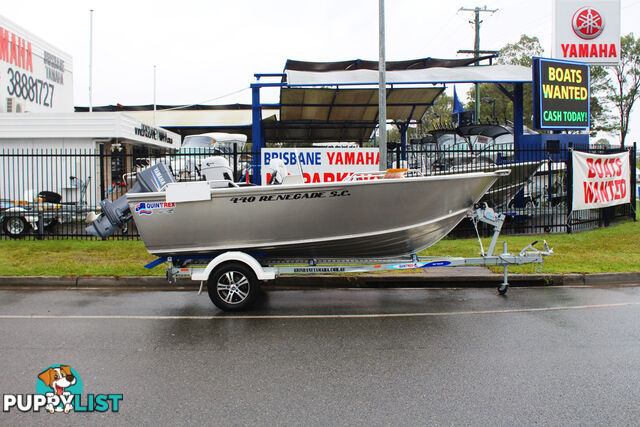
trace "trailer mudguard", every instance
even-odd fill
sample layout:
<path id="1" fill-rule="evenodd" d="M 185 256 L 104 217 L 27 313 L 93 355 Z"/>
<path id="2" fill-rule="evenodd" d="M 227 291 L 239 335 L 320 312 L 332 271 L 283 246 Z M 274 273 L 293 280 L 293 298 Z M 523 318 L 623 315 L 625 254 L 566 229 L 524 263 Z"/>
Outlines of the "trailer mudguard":
<path id="1" fill-rule="evenodd" d="M 192 280 L 203 281 L 207 281 L 211 273 L 215 268 L 223 263 L 232 261 L 235 262 L 242 262 L 251 268 L 254 272 L 258 280 L 273 280 L 275 277 L 275 271 L 266 271 L 255 258 L 243 252 L 235 251 L 230 251 L 219 255 L 210 262 L 204 270 L 192 274 Z"/>

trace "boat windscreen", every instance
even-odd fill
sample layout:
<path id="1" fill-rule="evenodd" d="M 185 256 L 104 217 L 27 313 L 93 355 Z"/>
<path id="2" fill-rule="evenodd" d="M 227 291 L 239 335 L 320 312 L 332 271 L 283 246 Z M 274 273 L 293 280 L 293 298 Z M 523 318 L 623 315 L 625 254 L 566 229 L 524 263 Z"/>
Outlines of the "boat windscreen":
<path id="1" fill-rule="evenodd" d="M 198 136 L 187 136 L 184 140 L 183 144 L 181 148 L 210 148 L 214 139 L 208 136 L 200 135 Z"/>

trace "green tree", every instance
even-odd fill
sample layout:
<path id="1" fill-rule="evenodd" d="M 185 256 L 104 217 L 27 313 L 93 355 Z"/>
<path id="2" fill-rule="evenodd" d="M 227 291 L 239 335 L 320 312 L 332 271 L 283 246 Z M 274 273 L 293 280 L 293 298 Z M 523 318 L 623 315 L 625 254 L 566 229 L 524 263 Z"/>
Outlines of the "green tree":
<path id="1" fill-rule="evenodd" d="M 432 126 L 437 123 L 450 123 L 451 120 L 453 97 L 449 96 L 443 92 L 435 101 L 432 107 L 428 109 L 422 119 L 421 127 L 423 132 L 420 136 L 424 135 L 430 126 Z M 416 130 L 416 134 L 420 133 L 420 129 Z"/>
<path id="2" fill-rule="evenodd" d="M 634 103 L 640 96 L 640 40 L 635 39 L 634 33 L 621 37 L 620 63 L 609 71 L 610 78 L 606 84 L 607 100 L 615 106 L 617 116 L 614 121 L 616 129 L 620 130 L 620 143 L 623 147 L 629 128 L 629 119 Z"/>
<path id="3" fill-rule="evenodd" d="M 590 107 L 591 125 L 590 132 L 591 136 L 595 136 L 597 132 L 602 131 L 610 132 L 618 128 L 614 122 L 614 117 L 611 113 L 610 109 L 606 107 L 607 93 L 610 81 L 608 70 L 602 66 L 590 66 Z"/>

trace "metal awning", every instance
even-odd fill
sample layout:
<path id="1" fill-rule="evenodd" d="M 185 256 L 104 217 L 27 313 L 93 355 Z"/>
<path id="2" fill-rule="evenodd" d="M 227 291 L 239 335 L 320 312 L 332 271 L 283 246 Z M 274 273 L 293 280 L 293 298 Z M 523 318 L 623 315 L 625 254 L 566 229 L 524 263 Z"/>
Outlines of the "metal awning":
<path id="1" fill-rule="evenodd" d="M 436 83 L 440 84 L 455 83 L 532 83 L 532 72 L 530 67 L 526 67 L 514 65 L 483 65 L 481 66 L 466 66 L 449 68 L 437 67 L 391 71 L 386 72 L 387 84 L 423 84 Z M 375 85 L 378 81 L 378 70 L 358 69 L 357 70 L 325 72 L 286 70 L 287 83 L 294 86 L 299 85 L 305 86 L 322 85 Z"/>
<path id="2" fill-rule="evenodd" d="M 288 60 L 283 73 L 263 76 L 281 77 L 280 87 L 279 120 L 262 120 L 265 142 L 314 142 L 351 141 L 362 142 L 369 139 L 378 123 L 378 80 L 377 61 L 355 60 L 335 62 L 311 62 Z M 445 59 L 425 58 L 403 61 L 387 62 L 387 119 L 397 123 L 418 123 L 427 110 L 444 90 L 446 84 L 453 83 L 491 82 L 496 83 L 519 83 L 532 82 L 531 68 L 509 65 L 471 65 L 494 57 L 489 56 L 478 58 Z"/>
<path id="3" fill-rule="evenodd" d="M 280 95 L 280 121 L 263 121 L 266 140 L 270 142 L 294 142 L 309 141 L 313 142 L 342 141 L 367 141 L 377 125 L 378 117 L 378 89 L 370 88 L 316 88 L 282 87 Z M 391 88 L 387 90 L 387 116 L 389 120 L 406 123 L 419 121 L 435 100 L 444 90 L 443 86 L 415 88 Z"/>

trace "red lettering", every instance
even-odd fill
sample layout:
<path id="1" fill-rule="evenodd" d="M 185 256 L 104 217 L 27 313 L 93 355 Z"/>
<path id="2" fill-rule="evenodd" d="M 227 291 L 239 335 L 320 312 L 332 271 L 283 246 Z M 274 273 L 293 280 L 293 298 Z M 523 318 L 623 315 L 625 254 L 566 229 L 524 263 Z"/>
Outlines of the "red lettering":
<path id="1" fill-rule="evenodd" d="M 0 28 L 0 60 L 13 64 L 28 71 L 33 72 L 32 46 L 31 43 L 20 37 L 16 37 L 16 35 L 1 27 Z"/>
<path id="2" fill-rule="evenodd" d="M 356 165 L 363 165 L 364 163 L 364 159 L 363 154 L 362 152 L 358 152 L 357 160 L 356 161 Z"/>
<path id="3" fill-rule="evenodd" d="M 608 196 L 607 187 L 608 182 L 601 182 L 598 184 L 599 183 L 595 183 L 597 191 L 599 195 L 599 201 L 603 202 L 607 202 L 609 200 Z"/>
<path id="4" fill-rule="evenodd" d="M 577 55 L 576 45 L 575 44 L 571 44 L 570 53 L 569 52 L 569 57 L 576 57 Z"/>
<path id="5" fill-rule="evenodd" d="M 618 176 L 622 176 L 622 160 L 618 158 L 614 160 L 617 167 L 616 175 Z"/>
<path id="6" fill-rule="evenodd" d="M 4 30 L 1 26 L 0 29 L 0 59 L 8 63 L 10 59 L 9 52 L 9 34 L 8 30 Z"/>
<path id="7" fill-rule="evenodd" d="M 592 57 L 596 57 L 598 56 L 597 47 L 595 44 L 592 44 L 591 46 L 590 55 L 588 55 Z"/>
<path id="8" fill-rule="evenodd" d="M 349 165 L 353 165 L 355 162 L 355 152 L 351 151 L 353 152 L 346 152 L 345 155 L 345 163 Z"/>
<path id="9" fill-rule="evenodd" d="M 322 182 L 320 180 L 320 175 L 318 173 L 314 173 L 313 176 L 312 183 L 318 183 Z"/>
<path id="10" fill-rule="evenodd" d="M 18 49 L 18 59 L 19 67 L 24 68 L 25 68 L 26 64 L 26 60 L 25 43 L 23 39 L 19 37 L 18 40 L 19 44 Z"/>
<path id="11" fill-rule="evenodd" d="M 342 152 L 337 152 L 336 157 L 336 164 L 343 165 L 344 163 L 343 159 Z"/>
<path id="12" fill-rule="evenodd" d="M 615 44 L 610 44 L 609 51 L 609 57 L 617 57 L 617 54 Z"/>
<path id="13" fill-rule="evenodd" d="M 27 49 L 27 60 L 26 64 L 25 69 L 33 73 L 32 49 L 31 42 L 28 42 Z"/>
<path id="14" fill-rule="evenodd" d="M 583 185 L 584 186 L 584 190 L 585 204 L 588 204 L 596 202 L 596 194 L 593 190 L 591 183 L 587 182 L 584 182 Z"/>
<path id="15" fill-rule="evenodd" d="M 332 173 L 327 173 L 329 172 L 325 173 L 324 172 L 323 181 L 324 182 L 334 182 L 335 180 L 335 175 Z"/>
<path id="16" fill-rule="evenodd" d="M 602 178 L 603 176 L 602 163 L 602 159 L 599 158 L 594 161 L 594 163 L 595 169 L 599 178 Z"/>
<path id="17" fill-rule="evenodd" d="M 333 165 L 334 158 L 336 153 L 334 152 L 327 152 L 327 156 L 329 161 L 329 165 Z"/>
<path id="18" fill-rule="evenodd" d="M 303 178 L 305 183 L 310 183 L 311 177 L 310 178 L 310 174 L 306 173 L 303 173 Z"/>
<path id="19" fill-rule="evenodd" d="M 596 176 L 595 169 L 593 165 L 593 159 L 587 157 L 586 162 L 589 169 L 587 178 L 593 178 Z"/>
<path id="20" fill-rule="evenodd" d="M 12 63 L 17 66 L 17 56 L 16 43 L 16 39 L 15 34 L 12 34 L 11 45 L 11 58 L 9 62 Z"/>
<path id="21" fill-rule="evenodd" d="M 604 177 L 609 177 L 613 176 L 613 174 L 609 166 L 609 161 L 607 160 L 606 159 L 603 165 Z"/>
<path id="22" fill-rule="evenodd" d="M 589 48 L 588 44 L 580 44 L 579 47 L 579 56 L 582 57 L 588 57 L 589 52 Z"/>
<path id="23" fill-rule="evenodd" d="M 366 163 L 367 165 L 374 164 L 374 153 L 372 152 L 367 152 L 366 155 Z"/>
<path id="24" fill-rule="evenodd" d="M 337 173 L 336 180 L 337 181 L 339 182 L 345 180 L 349 175 L 349 173 Z"/>
<path id="25" fill-rule="evenodd" d="M 607 57 L 608 51 L 607 47 L 609 47 L 605 44 L 599 44 L 599 56 L 602 57 Z"/>
<path id="26" fill-rule="evenodd" d="M 379 152 L 376 152 L 376 156 L 375 163 L 377 165 L 379 165 L 380 161 L 380 156 Z"/>
<path id="27" fill-rule="evenodd" d="M 570 45 L 568 44 L 561 44 L 561 47 L 563 52 L 563 56 L 566 57 L 567 57 L 567 55 L 569 48 Z"/>

